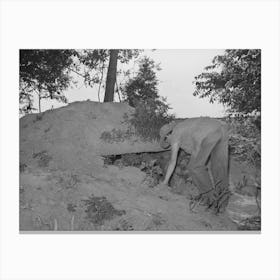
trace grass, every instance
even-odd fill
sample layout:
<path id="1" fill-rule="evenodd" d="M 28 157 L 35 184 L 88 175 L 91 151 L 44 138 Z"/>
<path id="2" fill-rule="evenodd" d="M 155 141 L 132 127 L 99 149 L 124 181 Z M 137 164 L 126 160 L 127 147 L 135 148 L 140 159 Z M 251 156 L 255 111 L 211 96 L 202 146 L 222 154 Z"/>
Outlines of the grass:
<path id="1" fill-rule="evenodd" d="M 231 155 L 237 160 L 242 162 L 246 162 L 259 168 L 261 167 L 261 132 L 256 126 L 254 122 L 255 121 L 250 118 L 235 119 L 228 119 L 227 121 L 231 128 L 230 136 L 229 140 L 230 150 Z"/>
<path id="2" fill-rule="evenodd" d="M 22 173 L 26 170 L 27 166 L 25 163 L 20 163 L 20 173 Z"/>
<path id="3" fill-rule="evenodd" d="M 103 224 L 105 220 L 110 220 L 117 216 L 125 215 L 126 211 L 124 210 L 119 210 L 115 209 L 111 203 L 104 196 L 100 197 L 95 196 L 92 194 L 88 199 L 84 200 L 83 201 L 86 207 L 86 219 L 92 223 L 96 225 L 101 225 Z"/>
<path id="4" fill-rule="evenodd" d="M 133 130 L 127 129 L 129 130 L 124 131 L 120 129 L 115 129 L 114 127 L 114 129 L 110 131 L 106 131 L 101 134 L 100 139 L 107 143 L 116 143 L 123 142 L 127 139 L 129 139 L 135 134 L 131 131 Z"/>
<path id="5" fill-rule="evenodd" d="M 38 160 L 38 166 L 41 167 L 46 167 L 50 164 L 49 163 L 52 159 L 53 158 L 49 155 L 48 155 L 47 151 L 43 150 L 45 151 L 42 151 L 37 153 L 33 153 L 33 158 Z"/>

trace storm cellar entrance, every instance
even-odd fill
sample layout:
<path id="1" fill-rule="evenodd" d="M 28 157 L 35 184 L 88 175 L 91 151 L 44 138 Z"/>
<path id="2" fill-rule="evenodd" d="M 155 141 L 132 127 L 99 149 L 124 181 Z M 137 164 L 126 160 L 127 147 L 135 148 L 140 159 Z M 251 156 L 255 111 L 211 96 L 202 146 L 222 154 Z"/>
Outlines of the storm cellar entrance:
<path id="1" fill-rule="evenodd" d="M 145 181 L 148 186 L 152 188 L 159 184 L 159 183 L 163 181 L 168 165 L 170 159 L 171 153 L 170 151 L 165 151 L 161 152 L 156 152 L 134 153 L 115 155 L 104 156 L 104 165 L 115 165 L 121 168 L 123 167 L 132 166 L 140 169 L 141 171 L 146 173 Z M 171 192 L 190 198 L 198 194 L 196 187 L 192 183 L 191 179 L 187 170 L 187 166 L 191 156 L 182 150 L 180 150 L 178 155 L 176 167 L 170 180 L 169 184 Z"/>

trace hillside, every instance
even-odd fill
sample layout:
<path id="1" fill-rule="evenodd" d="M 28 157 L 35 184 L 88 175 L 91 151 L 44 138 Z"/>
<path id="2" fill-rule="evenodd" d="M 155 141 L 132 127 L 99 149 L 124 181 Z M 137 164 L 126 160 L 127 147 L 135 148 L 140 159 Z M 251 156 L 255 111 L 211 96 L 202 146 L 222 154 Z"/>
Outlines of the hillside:
<path id="1" fill-rule="evenodd" d="M 254 216 L 257 209 L 254 196 L 250 193 L 246 195 L 235 193 L 230 202 L 228 210 L 225 214 L 215 215 L 199 205 L 193 212 L 189 208 L 190 200 L 195 191 L 195 187 L 179 175 L 174 175 L 172 189 L 162 188 L 158 184 L 162 179 L 169 157 L 169 152 L 162 150 L 157 142 L 140 139 L 129 126 L 125 120 L 134 110 L 127 105 L 120 103 L 101 103 L 86 101 L 73 103 L 65 107 L 47 111 L 41 114 L 31 114 L 20 119 L 20 230 L 69 230 L 73 231 L 92 230 L 106 230 L 123 231 L 132 230 L 141 231 L 145 230 L 175 231 L 234 230 L 238 229 L 238 221 L 247 217 Z M 241 165 L 232 161 L 231 170 L 231 188 L 234 192 L 235 187 L 242 179 L 245 173 L 253 173 L 252 169 L 245 164 Z"/>

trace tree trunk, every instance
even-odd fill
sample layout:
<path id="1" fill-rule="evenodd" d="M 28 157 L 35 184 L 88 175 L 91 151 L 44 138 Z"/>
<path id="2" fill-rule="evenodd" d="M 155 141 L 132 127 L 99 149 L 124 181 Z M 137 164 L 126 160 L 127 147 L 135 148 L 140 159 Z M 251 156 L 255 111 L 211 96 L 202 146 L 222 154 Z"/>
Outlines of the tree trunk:
<path id="1" fill-rule="evenodd" d="M 38 103 L 39 109 L 39 113 L 41 113 L 41 95 L 39 91 L 38 96 Z"/>
<path id="2" fill-rule="evenodd" d="M 107 76 L 106 83 L 106 87 L 104 99 L 104 102 L 113 102 L 114 100 L 114 89 L 116 80 L 117 64 L 118 54 L 119 50 L 115 49 L 111 49 L 113 50 L 110 50 L 110 58 Z"/>
<path id="3" fill-rule="evenodd" d="M 100 91 L 103 80 L 104 68 L 105 62 L 103 61 L 101 72 L 101 76 L 99 84 L 98 93 L 98 100 L 100 103 Z"/>

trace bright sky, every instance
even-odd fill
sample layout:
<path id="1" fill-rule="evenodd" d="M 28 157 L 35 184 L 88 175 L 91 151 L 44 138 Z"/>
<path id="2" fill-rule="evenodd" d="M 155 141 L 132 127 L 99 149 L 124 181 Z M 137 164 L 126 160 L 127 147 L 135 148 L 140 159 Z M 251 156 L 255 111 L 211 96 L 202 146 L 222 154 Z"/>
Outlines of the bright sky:
<path id="1" fill-rule="evenodd" d="M 224 115 L 225 109 L 221 104 L 210 104 L 208 99 L 202 99 L 193 96 L 194 88 L 193 82 L 195 76 L 199 74 L 203 71 L 204 67 L 210 64 L 214 56 L 221 54 L 225 51 L 212 49 L 208 50 L 165 50 L 159 49 L 154 51 L 146 50 L 140 56 L 146 55 L 154 59 L 156 63 L 160 63 L 162 70 L 158 72 L 158 77 L 160 81 L 159 90 L 159 94 L 162 96 L 167 97 L 167 101 L 172 108 L 171 112 L 175 113 L 176 117 L 194 117 L 201 116 L 220 117 Z M 98 89 L 98 85 L 93 88 L 85 87 L 82 82 L 77 88 L 66 90 L 65 95 L 70 103 L 71 102 L 85 100 L 89 99 L 94 101 L 98 101 L 97 93 Z M 43 100 L 42 105 L 42 111 L 50 109 L 53 104 L 54 108 L 66 105 L 65 104 Z M 37 100 L 34 100 L 36 105 Z M 103 95 L 101 95 L 102 99 L 103 101 Z"/>

